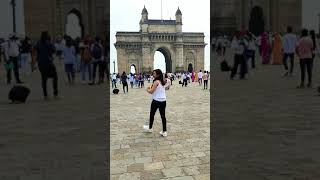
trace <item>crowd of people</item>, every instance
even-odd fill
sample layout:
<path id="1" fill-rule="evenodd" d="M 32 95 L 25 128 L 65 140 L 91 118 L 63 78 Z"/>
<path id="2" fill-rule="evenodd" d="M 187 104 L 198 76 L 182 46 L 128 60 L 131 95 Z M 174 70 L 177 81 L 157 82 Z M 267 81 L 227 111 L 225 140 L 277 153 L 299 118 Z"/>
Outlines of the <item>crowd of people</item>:
<path id="1" fill-rule="evenodd" d="M 233 80 L 238 70 L 239 65 L 240 67 L 240 79 L 247 79 L 246 75 L 248 74 L 250 65 L 253 70 L 256 66 L 256 52 L 258 52 L 261 58 L 261 65 L 283 65 L 284 72 L 283 76 L 292 76 L 294 68 L 294 60 L 296 55 L 298 56 L 300 67 L 301 76 L 300 79 L 300 83 L 297 88 L 305 88 L 305 83 L 306 71 L 308 76 L 308 80 L 307 87 L 312 87 L 312 72 L 314 59 L 317 53 L 319 53 L 316 35 L 314 30 L 302 29 L 300 35 L 294 34 L 292 27 L 288 26 L 286 33 L 274 32 L 276 33 L 264 32 L 257 37 L 250 32 L 245 30 L 241 31 L 236 31 L 231 41 L 224 39 L 219 41 L 215 41 L 215 50 L 221 63 L 221 64 L 226 63 L 225 54 L 225 48 L 229 41 L 232 52 L 234 55 L 233 66 L 229 68 L 231 72 L 230 79 Z"/>
<path id="2" fill-rule="evenodd" d="M 14 72 L 14 76 L 17 84 L 21 84 L 25 83 L 21 79 L 21 74 L 28 75 L 38 70 L 41 74 L 43 94 L 46 100 L 48 96 L 47 89 L 47 80 L 52 77 L 53 80 L 54 97 L 58 97 L 58 75 L 56 67 L 57 64 L 63 64 L 65 73 L 69 84 L 75 84 L 76 74 L 80 73 L 82 83 L 92 85 L 104 83 L 105 75 L 108 75 L 106 54 L 107 52 L 104 47 L 105 42 L 98 36 L 94 38 L 87 36 L 83 39 L 79 38 L 74 39 L 66 35 L 64 37 L 59 36 L 53 41 L 47 31 L 41 33 L 41 35 L 38 41 L 32 41 L 30 38 L 26 37 L 22 39 L 18 38 L 16 34 L 11 34 L 8 40 L 1 42 L 1 54 L 2 55 L 1 61 L 4 65 L 7 76 L 7 84 L 10 85 L 12 80 L 12 71 Z M 96 78 L 97 74 L 97 68 L 98 70 L 98 78 Z"/>
<path id="3" fill-rule="evenodd" d="M 151 84 L 154 80 L 154 79 L 153 75 L 148 73 L 132 73 L 126 74 L 126 72 L 121 73 L 123 74 L 117 73 L 115 73 L 111 74 L 112 89 L 113 89 L 117 88 L 117 84 L 122 84 L 123 86 L 123 91 L 124 93 L 128 92 L 128 85 L 129 83 L 131 88 L 144 88 L 144 82 L 146 81 Z M 202 72 L 202 70 L 198 71 L 200 72 L 194 72 L 170 73 L 164 73 L 164 77 L 166 77 L 166 79 L 170 80 L 170 84 L 172 85 L 174 80 L 179 80 L 179 84 L 183 87 L 187 87 L 188 83 L 195 82 L 199 83 L 199 86 L 204 85 L 202 89 L 208 89 L 209 72 L 207 71 Z"/>

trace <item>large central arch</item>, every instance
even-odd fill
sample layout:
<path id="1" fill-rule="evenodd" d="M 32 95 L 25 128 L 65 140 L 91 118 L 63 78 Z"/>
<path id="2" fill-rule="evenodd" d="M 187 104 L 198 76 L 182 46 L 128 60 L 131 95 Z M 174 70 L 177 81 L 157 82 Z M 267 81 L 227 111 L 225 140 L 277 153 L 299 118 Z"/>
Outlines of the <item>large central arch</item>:
<path id="1" fill-rule="evenodd" d="M 153 69 L 154 59 L 154 55 L 157 50 L 164 55 L 166 63 L 166 72 L 180 72 L 188 70 L 187 62 L 187 52 L 193 51 L 194 59 L 192 64 L 194 70 L 199 70 L 204 68 L 204 49 L 206 45 L 204 41 L 204 33 L 182 32 L 182 14 L 179 8 L 176 13 L 176 20 L 164 20 L 148 19 L 148 13 L 145 7 L 141 14 L 142 16 L 140 22 L 140 31 L 136 32 L 116 32 L 116 41 L 115 45 L 117 52 L 118 72 L 126 71 L 130 71 L 129 67 L 132 63 L 132 59 L 128 59 L 130 54 L 135 54 L 135 57 L 138 73 L 145 72 L 150 73 Z"/>

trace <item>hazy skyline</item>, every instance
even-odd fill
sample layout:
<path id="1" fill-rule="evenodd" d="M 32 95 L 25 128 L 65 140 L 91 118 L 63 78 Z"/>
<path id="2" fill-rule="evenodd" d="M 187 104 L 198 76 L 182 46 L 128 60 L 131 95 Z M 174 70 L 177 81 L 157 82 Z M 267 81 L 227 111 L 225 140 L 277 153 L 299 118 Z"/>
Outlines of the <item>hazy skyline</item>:
<path id="1" fill-rule="evenodd" d="M 113 61 L 117 60 L 116 51 L 114 44 L 116 41 L 115 35 L 117 31 L 133 31 L 138 32 L 140 28 L 139 24 L 141 17 L 141 13 L 144 5 L 148 11 L 148 15 L 149 19 L 161 19 L 161 0 L 137 0 L 133 1 L 127 0 L 111 0 L 110 17 L 110 72 L 113 72 Z M 194 1 L 172 0 L 162 0 L 162 5 L 163 9 L 162 14 L 163 19 L 170 19 L 174 20 L 176 11 L 179 7 L 182 13 L 183 28 L 183 32 L 204 32 L 205 36 L 205 43 L 207 43 L 205 50 L 205 69 L 209 70 L 210 64 L 210 0 L 203 0 L 198 2 Z M 159 62 L 158 60 L 164 58 L 161 54 L 156 56 L 157 62 L 156 66 L 164 66 L 164 60 Z M 117 65 L 116 70 L 117 72 Z"/>

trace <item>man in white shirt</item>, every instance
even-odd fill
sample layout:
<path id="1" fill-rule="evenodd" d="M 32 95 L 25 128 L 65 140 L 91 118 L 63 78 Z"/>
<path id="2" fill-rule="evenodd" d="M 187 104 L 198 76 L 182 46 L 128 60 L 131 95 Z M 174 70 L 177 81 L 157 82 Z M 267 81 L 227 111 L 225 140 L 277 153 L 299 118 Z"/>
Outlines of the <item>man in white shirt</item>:
<path id="1" fill-rule="evenodd" d="M 288 26 L 287 29 L 287 33 L 283 38 L 282 43 L 283 41 L 283 62 L 286 72 L 284 76 L 290 75 L 292 75 L 293 70 L 294 66 L 294 58 L 295 50 L 297 42 L 297 37 L 296 35 L 292 33 L 292 27 Z M 289 71 L 287 62 L 288 56 L 290 59 L 290 73 Z"/>
<path id="2" fill-rule="evenodd" d="M 22 82 L 19 77 L 19 65 L 20 47 L 20 43 L 18 40 L 18 39 L 15 34 L 11 34 L 9 40 L 3 44 L 5 60 L 6 64 L 7 74 L 7 84 L 10 84 L 11 82 L 11 78 L 12 70 L 13 68 L 15 79 L 16 79 L 16 83 L 20 84 Z"/>
<path id="3" fill-rule="evenodd" d="M 203 74 L 201 69 L 200 72 L 198 74 L 198 79 L 199 85 L 202 85 L 202 82 Z"/>
<path id="4" fill-rule="evenodd" d="M 111 77 L 112 81 L 112 88 L 115 88 L 113 87 L 118 88 L 116 86 L 117 80 L 116 73 L 113 73 Z"/>
<path id="5" fill-rule="evenodd" d="M 183 73 L 182 76 L 182 80 L 183 80 L 182 84 L 182 88 L 183 86 L 187 87 L 188 81 L 187 82 L 187 77 L 186 73 Z"/>
<path id="6" fill-rule="evenodd" d="M 234 77 L 237 73 L 238 67 L 240 64 L 240 79 L 245 79 L 246 69 L 247 66 L 246 61 L 244 56 L 244 52 L 245 48 L 248 44 L 247 41 L 245 41 L 243 37 L 241 37 L 239 32 L 237 32 L 233 39 L 232 44 L 231 42 L 231 47 L 235 55 L 234 56 L 234 64 L 233 68 L 231 72 L 230 78 L 232 81 Z"/>

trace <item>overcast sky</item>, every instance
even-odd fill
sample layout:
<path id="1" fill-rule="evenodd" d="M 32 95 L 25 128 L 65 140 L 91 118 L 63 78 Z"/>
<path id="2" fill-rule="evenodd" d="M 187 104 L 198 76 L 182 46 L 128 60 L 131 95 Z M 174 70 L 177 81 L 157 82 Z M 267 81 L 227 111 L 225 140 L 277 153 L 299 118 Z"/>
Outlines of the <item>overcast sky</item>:
<path id="1" fill-rule="evenodd" d="M 161 19 L 161 0 L 111 0 L 110 17 L 110 72 L 113 72 L 113 61 L 117 59 L 116 54 L 116 50 L 114 44 L 116 41 L 115 35 L 117 31 L 139 31 L 139 22 L 141 18 L 141 13 L 144 6 L 145 5 L 148 12 L 148 19 Z M 162 5 L 163 9 L 162 14 L 163 19 L 170 19 L 175 20 L 175 15 L 178 5 L 182 13 L 183 29 L 184 32 L 204 32 L 205 36 L 205 42 L 208 44 L 205 49 L 205 69 L 209 70 L 210 64 L 210 49 L 209 45 L 210 39 L 210 0 L 193 1 L 179 0 L 162 0 Z M 163 58 L 163 60 L 154 64 L 158 68 L 165 65 L 164 58 L 160 53 L 160 56 L 156 56 L 155 59 L 159 59 Z M 117 71 L 117 65 L 116 68 Z"/>
<path id="2" fill-rule="evenodd" d="M 303 2 L 302 12 L 303 16 L 302 20 L 304 28 L 313 29 L 317 32 L 319 31 L 319 18 L 318 14 L 320 13 L 320 0 L 302 0 Z"/>

